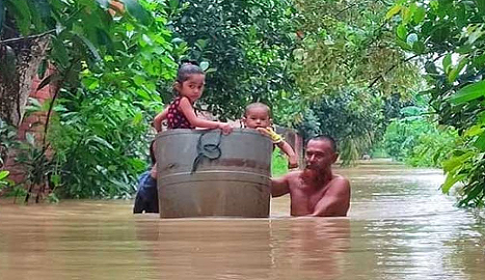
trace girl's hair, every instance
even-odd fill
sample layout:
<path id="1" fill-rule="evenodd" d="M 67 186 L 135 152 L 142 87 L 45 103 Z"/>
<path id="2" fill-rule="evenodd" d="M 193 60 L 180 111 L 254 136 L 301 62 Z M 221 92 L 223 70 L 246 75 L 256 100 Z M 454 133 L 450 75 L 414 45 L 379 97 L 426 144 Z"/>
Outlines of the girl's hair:
<path id="1" fill-rule="evenodd" d="M 205 74 L 205 72 L 200 68 L 198 63 L 194 60 L 182 60 L 177 73 L 177 82 L 182 83 L 189 79 L 190 75 L 197 74 Z"/>

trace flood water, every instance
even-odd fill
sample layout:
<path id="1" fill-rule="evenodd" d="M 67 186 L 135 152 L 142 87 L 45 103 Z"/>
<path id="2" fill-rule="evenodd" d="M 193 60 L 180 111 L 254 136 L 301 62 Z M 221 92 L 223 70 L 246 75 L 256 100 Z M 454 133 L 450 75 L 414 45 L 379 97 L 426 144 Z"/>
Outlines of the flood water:
<path id="1" fill-rule="evenodd" d="M 160 220 L 157 215 L 132 215 L 132 206 L 129 201 L 64 201 L 57 205 L 48 204 L 23 206 L 13 205 L 10 200 L 0 201 L 0 279 L 211 279 L 470 279 L 483 280 L 485 276 L 485 226 L 471 213 L 454 207 L 453 198 L 442 195 L 438 188 L 444 178 L 440 171 L 428 169 L 411 169 L 387 163 L 370 162 L 355 168 L 337 170 L 350 179 L 353 193 L 349 218 L 289 218 L 289 197 L 272 200 L 271 219 L 198 219 Z"/>

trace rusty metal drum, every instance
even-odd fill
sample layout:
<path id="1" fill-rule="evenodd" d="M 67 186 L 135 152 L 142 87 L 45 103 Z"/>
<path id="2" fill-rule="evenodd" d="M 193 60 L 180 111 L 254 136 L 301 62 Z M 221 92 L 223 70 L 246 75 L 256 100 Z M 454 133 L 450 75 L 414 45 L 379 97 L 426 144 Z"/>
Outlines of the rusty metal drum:
<path id="1" fill-rule="evenodd" d="M 156 140 L 157 182 L 161 218 L 175 218 L 221 216 L 255 218 L 269 217 L 270 199 L 270 179 L 272 144 L 270 138 L 252 129 L 235 129 L 230 135 L 222 135 L 219 130 L 200 130 L 176 129 L 163 132 L 158 135 Z"/>

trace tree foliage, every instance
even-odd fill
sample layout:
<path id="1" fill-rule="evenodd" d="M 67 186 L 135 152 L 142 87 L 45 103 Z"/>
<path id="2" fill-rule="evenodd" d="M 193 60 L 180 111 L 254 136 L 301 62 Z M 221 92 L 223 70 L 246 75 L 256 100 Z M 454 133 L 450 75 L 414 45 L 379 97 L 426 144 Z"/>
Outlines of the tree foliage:
<path id="1" fill-rule="evenodd" d="M 437 167 L 441 167 L 442 162 L 448 158 L 450 153 L 453 149 L 457 140 L 457 134 L 455 130 L 445 126 L 439 126 L 433 116 L 429 114 L 426 104 L 414 104 L 414 106 L 409 106 L 402 109 L 398 118 L 393 119 L 387 128 L 383 138 L 382 146 L 391 157 L 399 161 L 403 161 L 412 166 Z"/>
<path id="2" fill-rule="evenodd" d="M 46 170 L 41 181 L 48 177 L 50 184 L 55 185 L 56 191 L 66 197 L 128 197 L 132 192 L 137 175 L 145 168 L 144 158 L 148 145 L 147 125 L 156 111 L 163 107 L 161 96 L 171 85 L 177 66 L 175 59 L 186 50 L 184 46 L 172 41 L 172 34 L 166 25 L 170 15 L 177 13 L 177 7 L 170 7 L 167 2 L 123 0 L 124 5 L 114 5 L 109 1 L 80 0 L 82 1 L 58 0 L 32 1 L 20 0 L 5 7 L 8 21 L 3 27 L 2 35 L 7 34 L 5 30 L 19 31 L 21 36 L 34 36 L 41 33 L 50 36 L 50 49 L 45 59 L 57 69 L 49 76 L 45 76 L 41 85 L 53 84 L 59 89 L 52 100 L 41 105 L 33 103 L 31 109 L 47 112 L 46 137 L 43 141 L 34 141 L 30 153 L 41 146 L 40 150 L 45 152 L 48 145 L 53 151 L 53 155 L 47 159 L 55 170 Z M 21 160 L 25 166 L 36 166 L 32 157 L 25 157 Z M 13 6 L 24 3 L 28 8 L 22 11 Z M 44 76 L 45 64 L 39 68 L 39 76 Z"/>
<path id="3" fill-rule="evenodd" d="M 395 42 L 392 30 L 393 23 L 386 18 L 386 11 L 390 6 L 384 1 L 339 1 L 307 0 L 295 2 L 298 13 L 298 35 L 297 47 L 293 52 L 295 61 L 292 68 L 296 78 L 296 84 L 301 91 L 301 95 L 312 111 L 304 110 L 304 122 L 298 126 L 305 136 L 321 133 L 331 135 L 340 142 L 340 153 L 344 164 L 348 164 L 369 152 L 370 147 L 379 141 L 393 115 L 391 111 L 398 111 L 405 104 L 400 100 L 407 100 L 414 96 L 421 83 L 418 67 Z"/>
<path id="4" fill-rule="evenodd" d="M 339 0 L 326 1 L 320 0 L 295 1 L 299 14 L 299 31 L 302 39 L 299 43 L 299 47 L 294 51 L 295 61 L 294 68 L 297 83 L 306 96 L 317 98 L 326 95 L 337 94 L 347 87 L 372 87 L 385 95 L 398 93 L 403 96 L 410 96 L 419 80 L 416 66 L 408 61 L 403 51 L 393 42 L 392 24 L 385 19 L 385 13 L 389 5 L 384 1 L 361 1 Z"/>
<path id="5" fill-rule="evenodd" d="M 461 138 L 453 152 L 451 158 L 442 163 L 447 175 L 446 183 L 442 186 L 444 192 L 448 192 L 452 186 L 459 182 L 464 183 L 461 193 L 460 206 L 483 206 L 485 195 L 485 179 L 484 172 L 485 160 L 482 155 L 485 150 L 485 130 L 483 126 L 485 121 L 484 108 L 485 84 L 483 77 L 485 70 L 485 2 L 481 0 L 467 1 L 446 0 L 440 1 L 399 1 L 389 12 L 389 16 L 394 16 L 394 20 L 399 24 L 396 29 L 397 42 L 404 50 L 420 55 L 424 62 L 428 82 L 431 86 L 428 92 L 431 96 L 430 105 L 439 117 L 439 123 L 453 126 L 459 133 Z"/>
<path id="6" fill-rule="evenodd" d="M 182 13 L 174 19 L 172 26 L 175 33 L 186 41 L 189 48 L 188 57 L 200 61 L 202 66 L 208 67 L 207 71 L 206 86 L 202 100 L 210 111 L 223 118 L 241 118 L 243 107 L 252 102 L 259 101 L 264 102 L 273 107 L 277 105 L 280 100 L 295 93 L 294 85 L 289 71 L 292 49 L 294 48 L 295 34 L 293 19 L 294 15 L 294 9 L 291 1 L 268 0 L 260 1 L 241 1 L 219 0 L 213 1 L 198 0 L 194 1 L 180 1 L 180 5 L 185 7 Z"/>

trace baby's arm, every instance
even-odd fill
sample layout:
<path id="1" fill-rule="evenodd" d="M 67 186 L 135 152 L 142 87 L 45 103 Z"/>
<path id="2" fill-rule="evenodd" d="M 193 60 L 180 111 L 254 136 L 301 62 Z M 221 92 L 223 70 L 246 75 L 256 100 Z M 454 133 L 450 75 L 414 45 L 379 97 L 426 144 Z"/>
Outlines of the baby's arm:
<path id="1" fill-rule="evenodd" d="M 286 141 L 283 140 L 276 144 L 288 157 L 289 163 L 289 168 L 297 168 L 298 166 L 298 158 L 296 154 L 293 149 Z"/>
<path id="2" fill-rule="evenodd" d="M 182 98 L 180 101 L 179 108 L 180 110 L 185 116 L 192 126 L 203 128 L 207 128 L 214 129 L 218 128 L 222 130 L 225 134 L 231 133 L 233 129 L 232 128 L 229 124 L 225 123 L 207 120 L 202 119 L 197 117 L 194 112 L 192 106 L 187 98 Z"/>
<path id="3" fill-rule="evenodd" d="M 161 132 L 162 130 L 162 123 L 167 117 L 169 107 L 168 109 L 168 107 L 166 108 L 154 118 L 153 123 L 152 123 L 154 128 L 155 128 L 157 132 Z"/>

